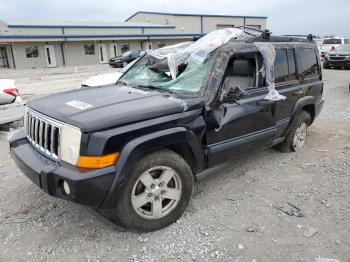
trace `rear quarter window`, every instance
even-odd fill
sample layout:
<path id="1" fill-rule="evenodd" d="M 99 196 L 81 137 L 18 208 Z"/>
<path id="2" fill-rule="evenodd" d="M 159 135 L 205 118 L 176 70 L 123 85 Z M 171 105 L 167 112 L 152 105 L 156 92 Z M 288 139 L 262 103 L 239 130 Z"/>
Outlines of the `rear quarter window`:
<path id="1" fill-rule="evenodd" d="M 297 79 L 296 66 L 294 51 L 293 49 L 276 49 L 276 55 L 274 67 L 275 81 L 276 84 L 290 81 L 295 80 Z"/>
<path id="2" fill-rule="evenodd" d="M 318 77 L 320 73 L 320 70 L 317 56 L 315 50 L 311 48 L 300 48 L 298 52 L 298 58 L 300 66 L 300 72 L 302 75 L 303 79 L 309 78 Z"/>

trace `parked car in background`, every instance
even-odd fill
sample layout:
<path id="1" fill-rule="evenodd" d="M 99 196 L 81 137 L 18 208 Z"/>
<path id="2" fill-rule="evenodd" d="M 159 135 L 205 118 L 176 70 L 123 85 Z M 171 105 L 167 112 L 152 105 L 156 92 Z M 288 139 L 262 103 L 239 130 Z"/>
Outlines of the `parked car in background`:
<path id="1" fill-rule="evenodd" d="M 23 117 L 23 102 L 19 95 L 19 92 L 15 85 L 15 81 L 11 79 L 0 79 L 0 125 L 10 123 L 18 120 Z"/>
<path id="2" fill-rule="evenodd" d="M 120 56 L 113 58 L 111 58 L 109 64 L 110 66 L 119 68 L 124 67 L 139 57 L 143 56 L 145 53 L 145 51 L 141 50 L 134 50 L 132 51 L 128 51 L 123 54 Z"/>
<path id="3" fill-rule="evenodd" d="M 15 85 L 15 81 L 11 79 L 0 79 L 0 105 L 9 104 L 13 103 L 15 101 L 17 96 L 19 96 L 19 94 L 18 90 Z"/>
<path id="4" fill-rule="evenodd" d="M 336 50 L 339 46 L 340 45 L 346 44 L 350 44 L 350 39 L 345 38 L 341 37 L 334 37 L 330 38 L 326 38 L 324 39 L 320 49 L 321 51 L 321 57 L 324 58 L 326 54 L 332 51 L 336 51 Z"/>
<path id="5" fill-rule="evenodd" d="M 114 73 L 99 74 L 91 77 L 85 80 L 81 85 L 82 88 L 91 87 L 104 86 L 108 85 L 115 84 L 124 73 L 125 72 L 138 60 L 136 59 L 135 59 L 125 67 L 119 71 L 113 72 Z"/>
<path id="6" fill-rule="evenodd" d="M 337 68 L 343 68 L 350 69 L 350 44 L 346 44 L 342 45 L 339 45 L 336 51 L 332 51 L 325 55 L 324 63 L 323 64 L 323 68 L 328 69 L 332 67 Z"/>

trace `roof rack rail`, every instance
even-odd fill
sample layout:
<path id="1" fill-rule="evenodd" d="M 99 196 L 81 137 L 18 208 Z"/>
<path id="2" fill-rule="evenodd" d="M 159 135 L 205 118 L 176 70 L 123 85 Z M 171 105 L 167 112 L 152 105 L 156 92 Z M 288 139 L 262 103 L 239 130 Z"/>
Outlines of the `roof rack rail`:
<path id="1" fill-rule="evenodd" d="M 254 31 L 259 32 L 261 33 L 261 37 L 264 39 L 269 40 L 271 36 L 271 32 L 267 29 L 263 30 L 247 26 L 238 26 L 234 28 L 237 28 L 242 29 L 243 27 L 243 31 L 247 33 L 247 34 L 254 35 L 250 33 L 245 30 L 246 29 Z"/>

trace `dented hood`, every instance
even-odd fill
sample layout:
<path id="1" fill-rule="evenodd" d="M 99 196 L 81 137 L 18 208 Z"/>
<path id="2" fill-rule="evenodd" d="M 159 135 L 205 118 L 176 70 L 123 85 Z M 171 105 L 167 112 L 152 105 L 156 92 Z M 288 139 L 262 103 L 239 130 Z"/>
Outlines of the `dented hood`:
<path id="1" fill-rule="evenodd" d="M 80 128 L 82 132 L 88 132 L 107 128 L 120 126 L 131 123 L 173 114 L 182 112 L 187 109 L 186 103 L 182 100 L 172 97 L 167 92 L 147 91 L 125 86 L 110 85 L 110 86 L 89 88 L 76 90 L 62 93 L 34 100 L 28 103 L 28 107 L 43 114 L 60 121 Z"/>

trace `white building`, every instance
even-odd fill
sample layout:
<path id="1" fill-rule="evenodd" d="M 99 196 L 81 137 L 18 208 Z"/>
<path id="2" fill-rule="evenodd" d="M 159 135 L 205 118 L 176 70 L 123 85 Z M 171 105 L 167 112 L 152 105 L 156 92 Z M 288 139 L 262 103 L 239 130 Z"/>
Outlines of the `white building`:
<path id="1" fill-rule="evenodd" d="M 267 17 L 190 14 L 184 14 L 149 12 L 137 12 L 124 22 L 102 22 L 80 21 L 39 21 L 17 20 L 0 20 L 0 68 L 36 68 L 84 65 L 102 63 L 107 63 L 109 59 L 129 50 L 148 49 L 155 49 L 163 46 L 177 43 L 192 39 L 193 37 L 200 36 L 217 29 L 238 26 L 246 26 L 258 28 L 262 30 L 266 29 Z"/>

